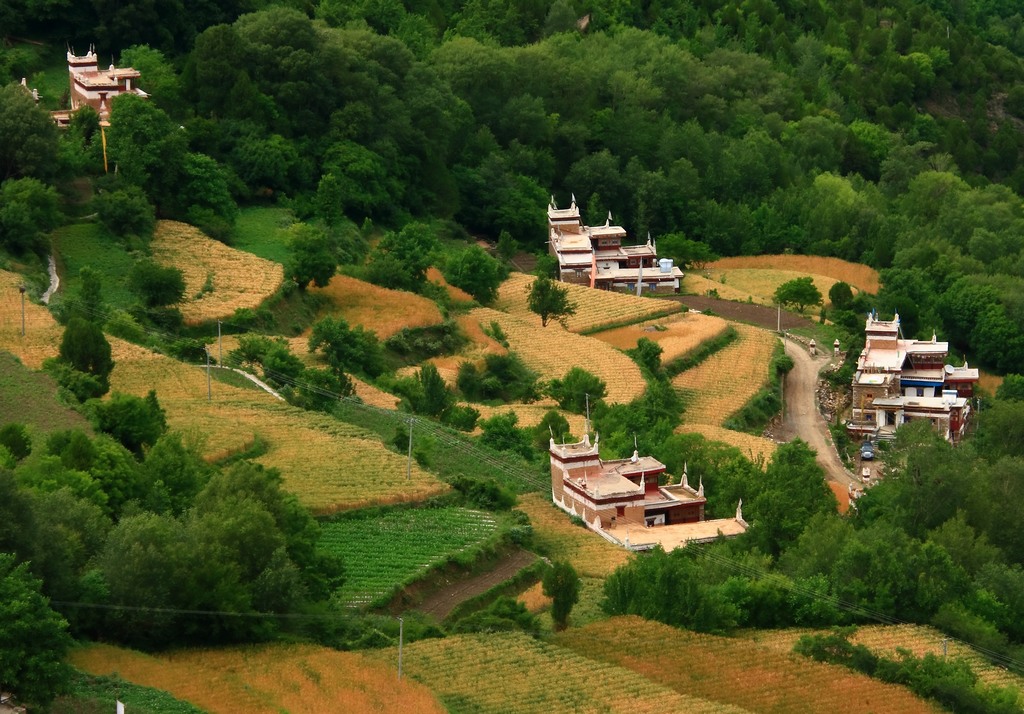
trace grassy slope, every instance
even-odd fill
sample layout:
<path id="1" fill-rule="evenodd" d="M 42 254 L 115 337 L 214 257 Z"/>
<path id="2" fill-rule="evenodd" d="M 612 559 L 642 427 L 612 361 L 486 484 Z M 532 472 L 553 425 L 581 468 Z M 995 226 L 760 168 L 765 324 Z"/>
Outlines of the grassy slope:
<path id="1" fill-rule="evenodd" d="M 78 428 L 90 430 L 88 422 L 78 413 L 60 404 L 56 397 L 57 386 L 49 375 L 33 371 L 23 366 L 17 358 L 8 353 L 0 352 L 0 425 L 14 421 L 26 424 L 34 431 L 45 433 L 66 429 Z"/>
<path id="2" fill-rule="evenodd" d="M 135 262 L 132 255 L 98 223 L 80 223 L 62 227 L 52 234 L 52 243 L 60 266 L 61 292 L 73 291 L 77 287 L 79 270 L 85 266 L 89 266 L 101 273 L 103 298 L 107 304 L 123 309 L 136 301 L 136 295 L 128 288 L 128 276 Z"/>
<path id="3" fill-rule="evenodd" d="M 295 220 L 288 209 L 272 207 L 249 207 L 241 210 L 234 232 L 231 243 L 233 247 L 272 261 L 284 264 L 290 255 L 287 246 L 287 229 Z"/>
<path id="4" fill-rule="evenodd" d="M 76 673 L 73 679 L 70 693 L 57 699 L 50 709 L 51 714 L 108 714 L 114 707 L 115 700 L 126 704 L 126 711 L 130 711 L 134 714 L 202 714 L 203 710 L 188 703 L 177 699 L 167 692 L 134 684 L 115 676 L 98 676 Z"/>

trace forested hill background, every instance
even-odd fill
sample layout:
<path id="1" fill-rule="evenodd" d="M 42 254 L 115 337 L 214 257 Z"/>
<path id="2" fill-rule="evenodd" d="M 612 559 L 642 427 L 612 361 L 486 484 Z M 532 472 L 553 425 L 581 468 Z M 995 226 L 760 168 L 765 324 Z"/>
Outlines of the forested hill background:
<path id="1" fill-rule="evenodd" d="M 67 43 L 82 50 L 95 41 L 102 57 L 138 67 L 152 103 L 120 99 L 114 106 L 108 149 L 122 181 L 139 186 L 160 215 L 187 219 L 228 242 L 239 203 L 284 201 L 303 218 L 398 227 L 411 218 L 451 219 L 470 232 L 496 239 L 503 230 L 531 250 L 544 248 L 544 208 L 551 193 L 564 205 L 574 191 L 590 222 L 602 222 L 608 211 L 635 236 L 652 235 L 682 262 L 702 245 L 719 255 L 792 251 L 836 256 L 884 269 L 880 309 L 899 312 L 907 335 L 940 332 L 960 351 L 999 371 L 1024 372 L 1024 168 L 1021 164 L 1024 120 L 1024 13 L 1010 0 L 851 1 L 781 0 L 626 1 L 384 0 L 271 3 L 244 2 L 17 0 L 0 5 L 0 78 L 15 81 L 61 64 Z M 33 177 L 57 183 L 74 175 L 102 172 L 94 118 L 82 117 L 59 140 L 31 141 L 49 132 L 10 86 L 0 102 L 6 139 L 0 147 L 0 180 Z M 8 189 L 0 199 L 0 212 L 25 199 L 23 190 Z M 10 249 L 39 248 L 12 244 L 18 231 L 7 226 L 0 235 Z M 59 84 L 43 98 L 49 109 L 59 105 Z"/>

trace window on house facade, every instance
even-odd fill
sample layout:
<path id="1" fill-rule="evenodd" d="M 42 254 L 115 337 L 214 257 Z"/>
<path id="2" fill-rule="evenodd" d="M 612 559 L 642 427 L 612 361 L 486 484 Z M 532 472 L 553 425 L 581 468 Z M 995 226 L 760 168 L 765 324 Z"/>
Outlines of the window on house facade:
<path id="1" fill-rule="evenodd" d="M 916 396 L 921 397 L 925 396 L 924 395 L 924 388 L 917 387 L 916 392 Z"/>

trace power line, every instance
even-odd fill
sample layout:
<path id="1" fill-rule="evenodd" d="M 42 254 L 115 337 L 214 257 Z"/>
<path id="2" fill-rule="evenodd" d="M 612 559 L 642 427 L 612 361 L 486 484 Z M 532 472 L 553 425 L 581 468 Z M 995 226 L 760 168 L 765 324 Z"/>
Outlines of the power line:
<path id="1" fill-rule="evenodd" d="M 388 418 L 398 425 L 404 423 L 433 438 L 444 446 L 458 450 L 517 480 L 533 486 L 543 491 L 551 486 L 546 480 L 511 464 L 450 432 L 432 420 L 402 412 L 369 405 L 355 398 L 337 393 L 261 365 L 265 377 L 285 386 L 334 399 L 348 406 Z M 791 578 L 785 577 L 786 588 L 802 596 L 827 602 L 838 608 L 860 617 L 886 625 L 907 625 L 914 624 L 862 605 L 800 585 Z M 212 616 L 303 618 L 330 618 L 330 615 L 287 613 L 238 613 L 210 610 L 193 610 L 53 601 L 62 606 L 174 614 Z M 750 578 L 762 578 L 775 574 L 715 553 L 708 548 L 697 546 L 700 550 L 698 556 L 718 565 L 729 568 Z M 977 652 L 987 659 L 1020 672 L 1024 672 L 1024 662 L 986 647 L 949 637 L 949 641 L 956 642 Z M 105 320 L 114 314 L 112 310 L 97 309 L 72 296 L 65 295 L 60 304 L 70 304 L 83 312 Z M 139 325 L 140 331 L 168 342 L 183 339 L 179 336 Z M 247 326 L 218 321 L 229 327 L 238 328 L 240 336 L 249 334 L 271 338 L 275 336 L 251 332 Z M 230 353 L 222 365 L 240 369 L 248 365 Z"/>

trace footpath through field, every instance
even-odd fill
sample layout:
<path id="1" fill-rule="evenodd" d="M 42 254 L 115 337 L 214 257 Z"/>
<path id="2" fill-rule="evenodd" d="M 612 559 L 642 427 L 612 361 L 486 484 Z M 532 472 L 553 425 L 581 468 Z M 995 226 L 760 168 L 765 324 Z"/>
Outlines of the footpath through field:
<path id="1" fill-rule="evenodd" d="M 518 550 L 503 560 L 493 569 L 487 572 L 446 586 L 426 599 L 417 609 L 442 621 L 449 615 L 456 606 L 469 599 L 485 592 L 491 588 L 507 580 L 536 560 L 536 556 L 532 553 L 522 550 Z"/>

